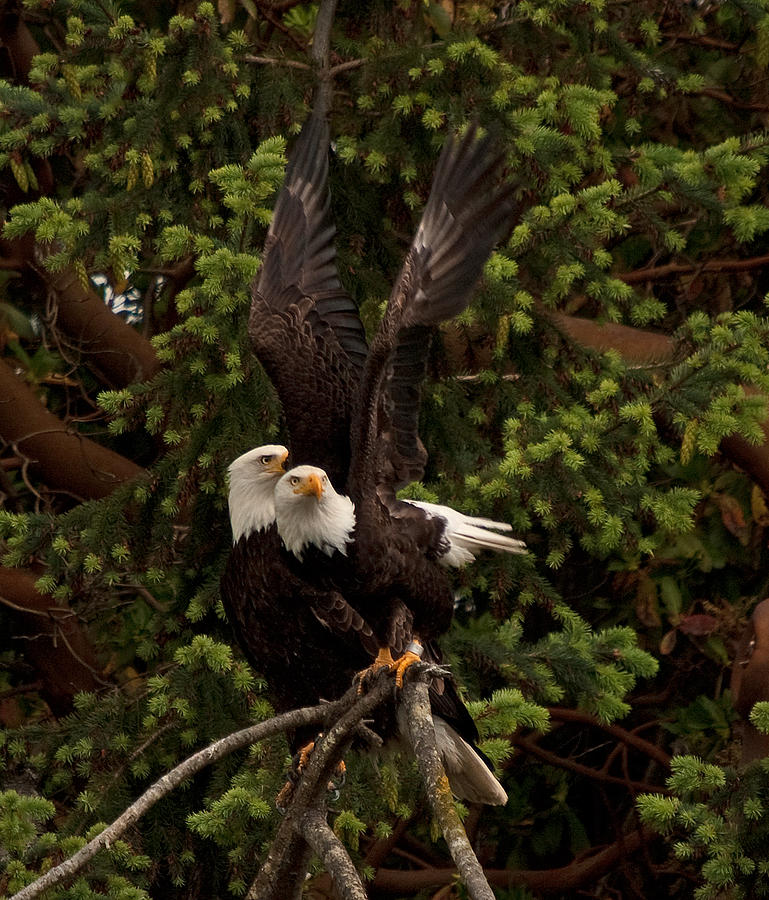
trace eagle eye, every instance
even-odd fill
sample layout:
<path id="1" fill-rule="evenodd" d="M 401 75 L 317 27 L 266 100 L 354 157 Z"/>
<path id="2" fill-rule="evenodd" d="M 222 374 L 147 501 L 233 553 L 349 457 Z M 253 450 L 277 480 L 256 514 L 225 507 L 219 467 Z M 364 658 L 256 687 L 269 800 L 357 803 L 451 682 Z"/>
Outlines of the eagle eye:
<path id="1" fill-rule="evenodd" d="M 260 457 L 260 463 L 263 465 L 267 465 L 272 461 L 272 457 L 268 455 L 264 455 Z"/>
<path id="2" fill-rule="evenodd" d="M 296 485 L 300 483 L 300 479 L 298 476 L 294 476 L 290 479 L 290 483 L 295 486 Z"/>

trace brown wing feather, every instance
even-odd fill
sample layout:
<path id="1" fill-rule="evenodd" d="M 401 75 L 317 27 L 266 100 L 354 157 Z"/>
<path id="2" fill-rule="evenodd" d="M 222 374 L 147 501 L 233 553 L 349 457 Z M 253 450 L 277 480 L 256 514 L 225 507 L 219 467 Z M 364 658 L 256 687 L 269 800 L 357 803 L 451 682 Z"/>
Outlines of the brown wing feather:
<path id="1" fill-rule="evenodd" d="M 415 357 L 409 346 L 415 336 L 425 339 L 425 329 L 459 313 L 468 303 L 484 263 L 496 242 L 513 221 L 512 185 L 497 185 L 503 156 L 492 151 L 490 138 L 478 139 L 476 129 L 471 126 L 461 140 L 449 139 L 441 155 L 425 210 L 367 358 L 362 387 L 353 427 L 352 467 L 347 491 L 357 500 L 372 482 L 402 478 L 403 473 L 420 472 L 424 463 L 416 430 L 416 416 L 406 413 L 406 407 L 418 406 L 419 388 L 424 376 L 424 367 L 415 364 Z M 397 450 L 382 473 L 381 434 L 397 417 L 404 430 L 389 443 Z M 379 419 L 388 402 L 382 396 L 388 394 L 392 416 Z M 427 348 L 422 346 L 423 359 Z"/>
<path id="2" fill-rule="evenodd" d="M 367 352 L 365 333 L 352 299 L 345 293 L 339 281 L 334 244 L 335 230 L 329 216 L 328 173 L 328 127 L 324 117 L 313 113 L 305 125 L 295 145 L 266 240 L 262 266 L 253 283 L 249 332 L 256 354 L 277 391 L 289 429 L 293 464 L 311 462 L 324 468 L 340 483 L 346 478 L 352 404 Z"/>

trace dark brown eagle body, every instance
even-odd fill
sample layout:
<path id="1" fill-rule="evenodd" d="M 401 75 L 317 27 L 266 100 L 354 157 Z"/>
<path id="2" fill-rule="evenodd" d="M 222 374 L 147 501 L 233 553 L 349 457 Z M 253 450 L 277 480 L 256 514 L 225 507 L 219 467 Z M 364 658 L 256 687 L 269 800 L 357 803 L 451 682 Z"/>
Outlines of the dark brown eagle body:
<path id="1" fill-rule="evenodd" d="M 338 592 L 320 590 L 297 577 L 282 562 L 280 539 L 274 526 L 240 538 L 233 546 L 221 580 L 221 595 L 224 608 L 242 651 L 255 670 L 266 676 L 270 701 L 277 713 L 316 704 L 321 700 L 336 700 L 351 684 L 355 672 L 365 667 L 377 650 L 377 643 L 370 628 Z M 292 753 L 313 737 L 316 729 L 311 726 L 291 736 Z"/>

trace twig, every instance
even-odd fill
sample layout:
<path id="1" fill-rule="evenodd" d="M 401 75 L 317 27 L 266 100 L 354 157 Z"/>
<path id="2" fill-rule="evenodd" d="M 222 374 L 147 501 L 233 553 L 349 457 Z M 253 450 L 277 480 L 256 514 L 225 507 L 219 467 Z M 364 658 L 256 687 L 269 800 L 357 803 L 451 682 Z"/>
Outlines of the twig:
<path id="1" fill-rule="evenodd" d="M 553 720 L 576 722 L 592 725 L 615 737 L 622 742 L 632 747 L 654 759 L 669 770 L 671 758 L 666 752 L 656 745 L 617 725 L 600 723 L 593 715 L 576 710 L 557 707 L 551 707 L 548 711 Z"/>
<path id="2" fill-rule="evenodd" d="M 544 749 L 531 739 L 513 736 L 512 744 L 527 753 L 538 758 L 547 764 L 573 772 L 599 782 L 617 784 L 626 788 L 633 794 L 654 792 L 665 794 L 669 794 L 669 789 L 645 782 L 627 781 L 623 778 L 613 776 L 556 754 Z"/>
<path id="3" fill-rule="evenodd" d="M 335 872 L 334 884 L 340 900 L 366 900 L 366 893 L 357 871 L 349 855 L 326 821 L 325 812 L 318 808 L 312 808 L 306 812 L 302 818 L 302 832 L 308 843 L 319 857 L 329 873 Z"/>
<path id="4" fill-rule="evenodd" d="M 553 894 L 574 896 L 574 891 L 583 885 L 593 882 L 616 867 L 621 860 L 636 852 L 646 843 L 654 839 L 651 829 L 644 828 L 620 836 L 616 842 L 601 849 L 578 858 L 563 867 L 539 870 L 501 869 L 487 869 L 485 875 L 490 883 L 501 888 L 509 889 L 518 885 L 524 886 L 537 895 Z M 395 894 L 399 896 L 452 883 L 456 877 L 456 871 L 452 868 L 435 868 L 413 871 L 380 868 L 372 884 L 378 894 Z"/>
<path id="5" fill-rule="evenodd" d="M 300 61 L 286 58 L 267 57 L 249 54 L 244 56 L 246 62 L 264 65 L 278 65 L 305 70 L 309 70 L 312 68 L 309 65 Z"/>
<path id="6" fill-rule="evenodd" d="M 71 857 L 52 869 L 12 896 L 9 900 L 32 900 L 50 888 L 76 873 L 102 849 L 107 848 L 146 813 L 152 806 L 191 776 L 237 750 L 281 732 L 321 720 L 336 703 L 322 706 L 302 708 L 288 712 L 224 737 L 194 754 L 155 782 L 108 827 Z"/>
<path id="7" fill-rule="evenodd" d="M 471 900 L 494 900 L 494 895 L 470 844 L 455 808 L 450 786 L 438 753 L 426 683 L 412 679 L 403 684 L 402 699 L 407 712 L 409 739 L 416 757 L 429 802 L 434 815 L 441 827 L 451 855 L 464 882 Z"/>

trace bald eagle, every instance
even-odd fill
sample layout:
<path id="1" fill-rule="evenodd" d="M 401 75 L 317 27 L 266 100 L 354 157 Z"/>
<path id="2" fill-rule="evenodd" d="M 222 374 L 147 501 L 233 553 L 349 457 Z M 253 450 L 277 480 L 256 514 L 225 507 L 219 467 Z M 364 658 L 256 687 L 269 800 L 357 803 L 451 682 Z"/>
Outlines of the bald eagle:
<path id="1" fill-rule="evenodd" d="M 321 484 L 337 498 L 334 515 L 322 519 L 313 539 L 303 540 L 311 521 L 298 522 L 296 537 L 280 540 L 275 525 L 239 509 L 232 490 L 247 453 L 231 466 L 230 505 L 235 543 L 222 584 L 223 598 L 245 652 L 269 680 L 285 682 L 279 702 L 299 705 L 297 681 L 311 682 L 315 691 L 325 691 L 330 673 L 357 670 L 362 647 L 369 661 L 377 647 L 381 656 L 401 655 L 414 637 L 421 638 L 426 658 L 439 659 L 433 639 L 447 629 L 453 613 L 453 592 L 438 560 L 448 561 L 451 542 L 446 517 L 429 508 L 396 500 L 396 490 L 421 476 L 427 456 L 417 434 L 419 397 L 432 327 L 465 307 L 491 248 L 512 220 L 512 188 L 496 186 L 503 159 L 471 127 L 462 139 L 449 139 L 441 156 L 425 211 L 370 348 L 355 305 L 342 287 L 335 263 L 334 230 L 329 217 L 328 172 L 328 128 L 323 114 L 312 113 L 295 146 L 267 237 L 261 268 L 253 284 L 249 332 L 255 351 L 281 400 L 294 463 L 319 467 Z M 501 803 L 506 797 L 473 744 L 478 733 L 450 678 L 431 690 L 432 710 L 444 721 L 435 730 L 444 734 L 444 760 L 455 791 L 466 798 Z M 458 785 L 465 776 L 476 786 L 465 789 Z"/>
<path id="2" fill-rule="evenodd" d="M 370 628 L 338 592 L 317 590 L 292 573 L 283 561 L 275 521 L 274 490 L 282 475 L 288 449 L 279 445 L 264 445 L 241 455 L 230 466 L 229 510 L 234 544 L 221 579 L 221 599 L 243 652 L 256 670 L 266 675 L 272 705 L 279 712 L 338 698 L 349 687 L 356 673 L 365 668 L 378 647 Z M 478 732 L 451 679 L 443 678 L 430 685 L 429 695 L 436 728 L 436 739 L 454 794 L 473 803 L 504 804 L 508 798 L 477 746 Z M 377 713 L 373 727 L 386 740 L 402 728 L 391 703 Z M 293 755 L 314 737 L 314 728 L 308 727 L 289 735 Z M 441 662 L 438 648 L 427 645 L 426 661 Z M 403 630 L 394 649 L 397 654 L 403 650 L 409 634 Z"/>
<path id="3" fill-rule="evenodd" d="M 312 114 L 299 138 L 268 234 L 262 266 L 253 285 L 249 332 L 256 353 L 275 387 L 282 405 L 294 464 L 317 466 L 334 489 L 331 504 L 298 505 L 284 536 L 292 573 L 323 590 L 338 590 L 371 627 L 385 662 L 405 631 L 425 644 L 443 633 L 451 622 L 454 604 L 452 588 L 438 561 L 448 553 L 446 518 L 425 507 L 396 500 L 397 488 L 421 477 L 427 457 L 417 432 L 419 395 L 432 328 L 465 308 L 492 247 L 512 222 L 512 186 L 497 184 L 503 158 L 471 126 L 461 139 L 449 138 L 441 155 L 423 214 L 370 348 L 354 304 L 342 287 L 337 270 L 327 187 L 327 126 L 324 115 Z"/>
<path id="4" fill-rule="evenodd" d="M 379 647 L 370 628 L 337 591 L 320 590 L 292 573 L 281 552 L 281 543 L 275 527 L 274 487 L 283 473 L 288 450 L 280 445 L 264 445 L 241 455 L 229 467 L 229 506 L 233 543 L 220 583 L 220 593 L 225 612 L 246 657 L 256 670 L 267 677 L 271 703 L 278 713 L 305 706 L 314 706 L 322 699 L 335 700 L 351 684 L 353 672 L 366 666 Z M 292 754 L 314 737 L 315 728 L 309 727 L 289 736 Z M 351 667 L 349 674 L 339 671 L 340 661 L 343 667 Z"/>

